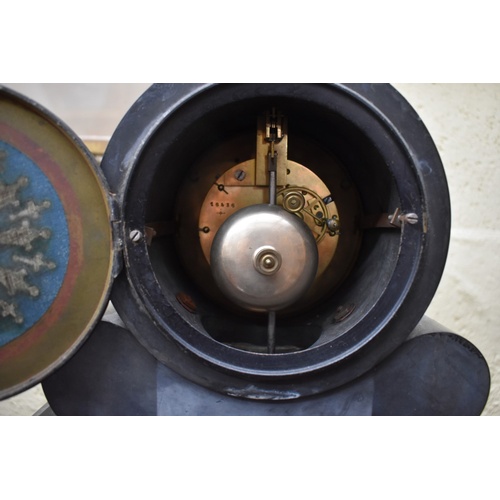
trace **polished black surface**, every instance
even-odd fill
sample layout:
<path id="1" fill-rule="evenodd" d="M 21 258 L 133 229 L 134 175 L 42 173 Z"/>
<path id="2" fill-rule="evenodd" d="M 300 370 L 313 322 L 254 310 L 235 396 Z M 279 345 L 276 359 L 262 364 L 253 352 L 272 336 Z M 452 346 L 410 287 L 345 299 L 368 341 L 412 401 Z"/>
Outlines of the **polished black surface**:
<path id="1" fill-rule="evenodd" d="M 243 399 L 216 392 L 188 381 L 158 361 L 141 346 L 131 333 L 116 324 L 101 322 L 89 339 L 69 362 L 44 381 L 43 386 L 48 401 L 55 415 L 261 415 L 315 415 L 322 416 L 359 415 L 479 415 L 487 402 L 490 384 L 489 369 L 482 355 L 471 343 L 456 334 L 436 330 L 437 324 L 430 322 L 416 329 L 415 335 L 375 368 L 363 376 L 344 386 L 319 395 L 285 401 L 263 401 Z"/>
<path id="2" fill-rule="evenodd" d="M 296 393 L 303 398 L 341 387 L 372 369 L 403 343 L 425 313 L 438 285 L 446 259 L 450 227 L 450 208 L 447 184 L 439 154 L 419 115 L 393 87 L 383 84 L 203 84 L 153 85 L 131 107 L 112 136 L 101 164 L 120 210 L 117 228 L 122 237 L 124 269 L 113 285 L 112 301 L 129 330 L 154 357 L 188 380 L 220 393 L 230 386 L 240 395 L 251 399 L 279 389 L 283 400 Z M 225 330 L 238 330 L 240 317 L 221 307 L 206 294 L 199 291 L 183 266 L 173 233 L 154 238 L 150 248 L 144 238 L 137 242 L 127 236 L 154 220 L 175 221 L 179 190 L 195 163 L 236 133 L 250 137 L 253 145 L 256 114 L 277 105 L 288 117 L 292 134 L 317 144 L 339 160 L 350 183 L 359 194 L 364 215 L 392 213 L 397 207 L 405 214 L 416 213 L 418 224 L 405 224 L 401 230 L 363 229 L 362 248 L 350 274 L 334 292 L 326 294 L 315 306 L 293 316 L 293 322 L 302 329 L 302 336 L 319 336 L 314 347 L 264 358 L 253 351 L 237 350 L 218 341 L 204 326 L 223 321 Z M 178 305 L 177 294 L 188 294 L 198 306 L 196 315 Z M 354 303 L 353 313 L 341 323 L 333 320 L 336 309 Z M 258 317 L 245 319 L 256 331 L 260 327 Z M 277 329 L 285 323 L 278 317 Z"/>

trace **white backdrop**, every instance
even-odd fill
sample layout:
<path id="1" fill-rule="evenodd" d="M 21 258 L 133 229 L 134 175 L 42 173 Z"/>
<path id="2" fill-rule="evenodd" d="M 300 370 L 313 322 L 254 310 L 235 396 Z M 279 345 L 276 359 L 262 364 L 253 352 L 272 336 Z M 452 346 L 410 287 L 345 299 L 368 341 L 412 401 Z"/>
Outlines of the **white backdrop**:
<path id="1" fill-rule="evenodd" d="M 500 217 L 497 191 L 500 187 L 500 84 L 394 84 L 417 111 L 429 130 L 440 152 L 448 178 L 452 205 L 452 232 L 449 256 L 441 284 L 427 314 L 434 319 L 473 342 L 481 351 L 489 363 L 492 379 L 490 398 L 484 411 L 484 415 L 500 415 L 499 330 L 500 314 L 498 285 L 500 281 L 500 260 L 498 256 L 500 244 L 500 232 L 496 223 Z M 37 101 L 62 119 L 79 135 L 111 135 L 125 112 L 149 84 L 6 84 L 11 88 Z M 45 401 L 41 387 L 37 387 L 20 395 L 0 403 L 0 415 L 32 415 Z"/>

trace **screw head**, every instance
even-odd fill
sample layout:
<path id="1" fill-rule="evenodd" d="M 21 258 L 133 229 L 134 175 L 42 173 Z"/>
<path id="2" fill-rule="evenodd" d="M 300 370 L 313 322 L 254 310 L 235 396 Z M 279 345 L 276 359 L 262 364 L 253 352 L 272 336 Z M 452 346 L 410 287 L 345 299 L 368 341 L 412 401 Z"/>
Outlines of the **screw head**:
<path id="1" fill-rule="evenodd" d="M 418 215 L 415 213 L 409 213 L 407 214 L 401 215 L 400 214 L 399 219 L 401 222 L 405 222 L 412 225 L 418 223 L 419 219 Z"/>
<path id="2" fill-rule="evenodd" d="M 234 172 L 234 178 L 239 181 L 243 181 L 246 177 L 246 172 L 240 169 L 239 169 Z"/>
<path id="3" fill-rule="evenodd" d="M 142 233 L 138 230 L 135 229 L 135 230 L 130 231 L 129 236 L 130 240 L 135 243 L 139 242 L 142 238 Z"/>

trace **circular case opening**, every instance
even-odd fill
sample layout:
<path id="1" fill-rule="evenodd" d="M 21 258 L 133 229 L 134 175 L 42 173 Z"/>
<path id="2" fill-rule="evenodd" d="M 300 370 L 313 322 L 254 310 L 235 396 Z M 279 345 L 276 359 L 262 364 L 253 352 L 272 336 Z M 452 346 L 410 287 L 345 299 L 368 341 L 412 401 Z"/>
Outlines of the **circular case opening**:
<path id="1" fill-rule="evenodd" d="M 196 88 L 186 87 L 169 102 L 145 119 L 142 145 L 127 152 L 129 181 L 123 196 L 126 235 L 137 229 L 145 235 L 150 224 L 160 222 L 166 230 L 150 242 L 128 240 L 126 245 L 128 285 L 133 289 L 133 302 L 148 313 L 141 327 L 129 325 L 139 338 L 158 358 L 187 377 L 220 390 L 252 380 L 255 387 L 293 385 L 301 395 L 339 385 L 369 369 L 404 340 L 422 316 L 433 295 L 445 263 L 449 231 L 449 209 L 447 187 L 439 158 L 431 139 L 416 114 L 396 91 L 388 86 L 364 88 L 313 84 L 309 85 L 221 85 Z M 276 106 L 287 116 L 289 127 L 289 159 L 306 167 L 328 187 L 337 206 L 341 228 L 336 252 L 318 293 L 278 316 L 276 334 L 277 354 L 264 355 L 267 322 L 261 314 L 244 312 L 222 297 L 206 269 L 209 265 L 197 241 L 200 227 L 192 226 L 192 240 L 179 235 L 189 221 L 196 221 L 207 192 L 214 181 L 213 170 L 228 169 L 255 156 L 255 125 L 257 114 Z M 135 111 L 133 107 L 110 143 L 127 140 Z M 148 109 L 167 88 L 154 87 L 142 97 L 141 110 Z M 396 215 L 416 214 L 416 224 L 410 224 Z M 130 310 L 125 311 L 117 299 L 116 307 L 133 323 Z M 109 170 L 117 158 L 111 156 L 106 167 L 106 155 L 102 165 Z M 393 215 L 393 227 L 386 221 Z M 321 385 L 313 378 L 321 376 Z"/>

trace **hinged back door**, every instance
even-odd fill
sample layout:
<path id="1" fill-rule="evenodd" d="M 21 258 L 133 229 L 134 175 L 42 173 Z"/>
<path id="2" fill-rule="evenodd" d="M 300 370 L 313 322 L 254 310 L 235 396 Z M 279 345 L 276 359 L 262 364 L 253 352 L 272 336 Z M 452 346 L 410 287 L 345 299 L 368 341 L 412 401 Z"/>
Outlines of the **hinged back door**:
<path id="1" fill-rule="evenodd" d="M 9 397 L 36 384 L 67 360 L 91 332 L 106 307 L 113 277 L 114 257 L 110 202 L 105 182 L 92 156 L 77 136 L 59 120 L 37 104 L 5 88 L 0 87 L 0 400 Z"/>

